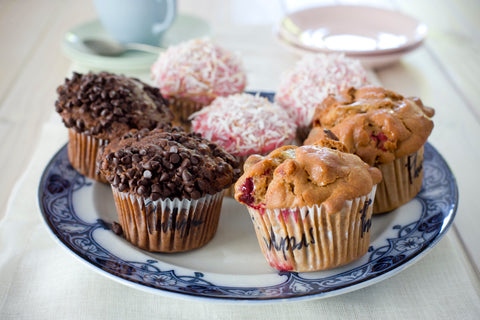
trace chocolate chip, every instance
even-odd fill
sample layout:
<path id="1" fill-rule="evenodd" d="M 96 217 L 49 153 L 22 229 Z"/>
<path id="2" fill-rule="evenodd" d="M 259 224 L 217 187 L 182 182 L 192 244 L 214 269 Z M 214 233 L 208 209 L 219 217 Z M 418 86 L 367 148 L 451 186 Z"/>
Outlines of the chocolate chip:
<path id="1" fill-rule="evenodd" d="M 123 233 L 123 232 L 122 228 L 120 224 L 116 222 L 112 222 L 111 226 L 111 230 L 117 235 L 121 236 Z"/>
<path id="2" fill-rule="evenodd" d="M 182 173 L 182 178 L 185 183 L 191 182 L 193 177 L 191 173 L 189 171 L 185 169 Z"/>
<path id="3" fill-rule="evenodd" d="M 147 190 L 145 186 L 141 185 L 140 185 L 137 190 L 137 194 L 141 195 L 141 196 L 145 194 Z"/>
<path id="4" fill-rule="evenodd" d="M 145 170 L 143 174 L 143 177 L 146 179 L 151 179 L 152 177 L 152 172 L 148 170 Z"/>
<path id="5" fill-rule="evenodd" d="M 149 161 L 147 162 L 142 164 L 142 167 L 147 170 L 152 170 L 151 162 Z"/>
<path id="6" fill-rule="evenodd" d="M 159 193 L 161 192 L 161 188 L 159 184 L 153 184 L 151 188 L 152 190 L 152 192 Z"/>
<path id="7" fill-rule="evenodd" d="M 169 157 L 169 161 L 174 164 L 176 164 L 181 160 L 180 156 L 176 153 L 171 153 Z"/>
<path id="8" fill-rule="evenodd" d="M 162 182 L 165 181 L 169 179 L 169 174 L 165 172 L 164 171 L 161 175 L 159 180 Z"/>
<path id="9" fill-rule="evenodd" d="M 327 129 L 323 129 L 324 134 L 329 138 L 336 141 L 339 141 L 339 139 L 331 130 Z"/>
<path id="10" fill-rule="evenodd" d="M 130 164 L 132 161 L 131 157 L 129 155 L 125 155 L 127 156 L 123 156 L 121 159 L 121 162 L 124 164 Z"/>

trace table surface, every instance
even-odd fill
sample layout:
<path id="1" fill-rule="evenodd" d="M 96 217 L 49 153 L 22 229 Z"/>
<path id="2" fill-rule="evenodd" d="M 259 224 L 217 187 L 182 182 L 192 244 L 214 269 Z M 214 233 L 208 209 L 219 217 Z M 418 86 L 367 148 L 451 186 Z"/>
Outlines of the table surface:
<path id="1" fill-rule="evenodd" d="M 405 56 L 398 62 L 387 67 L 372 71 L 383 86 L 408 96 L 420 96 L 425 104 L 436 108 L 435 127 L 429 141 L 442 154 L 456 177 L 459 191 L 459 203 L 456 217 L 449 234 L 457 239 L 458 249 L 462 251 L 471 267 L 478 288 L 480 264 L 480 222 L 478 189 L 480 154 L 480 93 L 478 89 L 480 69 L 480 1 L 462 0 L 405 0 L 399 1 L 373 0 L 369 1 L 343 1 L 342 4 L 357 3 L 384 6 L 404 12 L 425 22 L 429 28 L 429 34 L 423 46 Z M 15 186 L 31 161 L 40 138 L 43 126 L 54 119 L 55 89 L 71 71 L 83 69 L 63 54 L 60 46 L 61 40 L 67 30 L 96 17 L 93 5 L 90 1 L 56 0 L 2 0 L 0 4 L 0 67 L 0 166 L 2 170 L 2 182 L 0 186 L 0 220 L 4 215 Z M 248 90 L 276 90 L 282 72 L 291 67 L 300 57 L 278 44 L 272 36 L 272 26 L 283 14 L 283 10 L 313 1 L 284 1 L 282 6 L 278 1 L 259 1 L 179 0 L 179 12 L 195 15 L 209 22 L 213 35 L 224 47 L 240 52 L 244 56 L 247 72 L 256 73 L 249 79 Z M 339 3 L 332 1 L 316 1 L 323 3 Z M 24 199 L 33 202 L 37 199 Z"/>

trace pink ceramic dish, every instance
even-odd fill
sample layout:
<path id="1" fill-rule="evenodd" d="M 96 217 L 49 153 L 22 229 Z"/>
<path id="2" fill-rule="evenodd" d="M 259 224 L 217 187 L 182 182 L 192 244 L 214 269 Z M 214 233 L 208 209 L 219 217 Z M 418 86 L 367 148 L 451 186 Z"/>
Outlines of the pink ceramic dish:
<path id="1" fill-rule="evenodd" d="M 314 7 L 294 12 L 284 17 L 276 28 L 277 35 L 285 41 L 303 49 L 327 53 L 334 52 L 347 54 L 376 55 L 396 52 L 416 48 L 423 42 L 428 30 L 427 26 L 414 18 L 399 12 L 370 6 L 336 5 Z"/>

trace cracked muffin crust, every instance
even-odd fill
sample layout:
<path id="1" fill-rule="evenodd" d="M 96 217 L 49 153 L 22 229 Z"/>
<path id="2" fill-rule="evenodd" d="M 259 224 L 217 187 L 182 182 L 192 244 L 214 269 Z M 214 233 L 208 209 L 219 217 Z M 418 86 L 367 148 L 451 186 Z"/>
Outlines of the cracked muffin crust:
<path id="1" fill-rule="evenodd" d="M 421 100 L 415 97 L 406 98 L 399 94 L 383 88 L 374 86 L 367 86 L 358 89 L 352 88 L 343 91 L 337 96 L 330 96 L 324 100 L 322 104 L 317 107 L 313 122 L 313 128 L 304 144 L 311 144 L 320 139 L 324 136 L 323 129 L 330 129 L 347 147 L 351 152 L 358 155 L 366 162 L 371 165 L 376 165 L 390 162 L 397 158 L 409 155 L 415 152 L 424 145 L 433 129 L 433 122 L 430 118 L 434 116 L 434 109 L 424 106 Z"/>
<path id="2" fill-rule="evenodd" d="M 265 157 L 254 155 L 249 157 L 244 166 L 245 173 L 240 177 L 235 186 L 235 198 L 240 202 L 257 209 L 291 208 L 318 205 L 322 203 L 326 206 L 328 212 L 335 212 L 340 210 L 345 201 L 368 194 L 381 179 L 381 174 L 379 170 L 368 165 L 355 155 L 316 145 L 298 146 L 285 146 L 275 150 Z"/>
<path id="3" fill-rule="evenodd" d="M 368 164 L 378 167 L 382 172 L 383 179 L 377 188 L 374 209 L 374 213 L 384 213 L 399 207 L 415 197 L 421 189 L 423 177 L 423 147 L 433 129 L 433 121 L 434 109 L 424 106 L 421 100 L 415 97 L 407 98 L 395 92 L 374 86 L 368 86 L 359 89 L 351 88 L 344 91 L 338 96 L 329 96 L 316 110 L 314 121 L 314 126 L 304 144 L 314 143 L 325 136 L 324 130 L 329 129 L 345 144 L 349 151 L 358 155 Z"/>

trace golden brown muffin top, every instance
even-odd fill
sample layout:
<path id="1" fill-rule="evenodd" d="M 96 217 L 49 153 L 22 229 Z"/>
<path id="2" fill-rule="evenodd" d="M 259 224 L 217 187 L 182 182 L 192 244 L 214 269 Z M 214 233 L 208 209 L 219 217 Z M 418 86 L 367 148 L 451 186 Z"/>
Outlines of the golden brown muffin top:
<path id="1" fill-rule="evenodd" d="M 349 150 L 358 155 L 368 164 L 373 165 L 390 162 L 397 158 L 414 153 L 425 143 L 433 128 L 433 122 L 430 118 L 434 115 L 434 110 L 423 105 L 422 101 L 417 97 L 405 98 L 401 95 L 389 90 L 374 86 L 367 86 L 359 89 L 351 88 L 344 91 L 338 96 L 330 96 L 324 100 L 322 104 L 317 107 L 313 123 L 314 127 L 303 144 L 313 144 L 324 136 L 323 128 L 330 129 Z"/>
<path id="2" fill-rule="evenodd" d="M 159 90 L 135 78 L 103 72 L 97 73 L 91 72 L 87 74 L 73 73 L 71 79 L 65 79 L 64 83 L 57 88 L 58 99 L 55 104 L 56 110 L 61 116 L 66 127 L 74 129 L 79 132 L 101 139 L 109 140 L 120 136 L 125 132 L 131 129 L 152 129 L 172 121 L 173 116 L 168 106 L 168 102 L 161 94 Z"/>
<path id="3" fill-rule="evenodd" d="M 235 196 L 236 200 L 249 206 L 258 209 L 292 208 L 325 204 L 328 213 L 334 213 L 340 210 L 344 205 L 345 201 L 366 195 L 372 190 L 373 186 L 380 182 L 381 176 L 379 169 L 369 166 L 356 155 L 325 147 L 313 145 L 299 146 L 286 146 L 276 149 L 266 156 L 253 155 L 248 158 L 244 166 L 245 171 L 235 185 Z"/>

